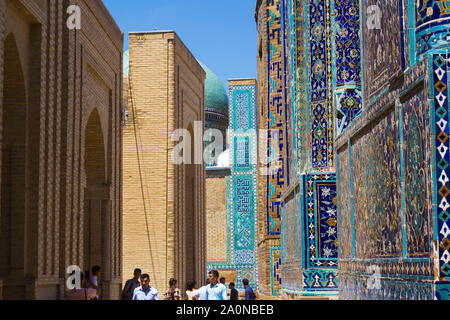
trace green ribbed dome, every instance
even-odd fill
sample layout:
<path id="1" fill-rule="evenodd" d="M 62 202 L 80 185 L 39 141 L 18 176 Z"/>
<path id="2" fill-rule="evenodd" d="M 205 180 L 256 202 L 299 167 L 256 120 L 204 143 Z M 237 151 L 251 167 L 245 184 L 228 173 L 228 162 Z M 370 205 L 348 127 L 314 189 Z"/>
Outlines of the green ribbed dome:
<path id="1" fill-rule="evenodd" d="M 205 65 L 202 62 L 198 61 L 206 73 L 205 88 L 205 108 L 219 112 L 228 116 L 229 113 L 228 108 L 228 98 L 225 89 L 222 84 L 219 78 Z"/>

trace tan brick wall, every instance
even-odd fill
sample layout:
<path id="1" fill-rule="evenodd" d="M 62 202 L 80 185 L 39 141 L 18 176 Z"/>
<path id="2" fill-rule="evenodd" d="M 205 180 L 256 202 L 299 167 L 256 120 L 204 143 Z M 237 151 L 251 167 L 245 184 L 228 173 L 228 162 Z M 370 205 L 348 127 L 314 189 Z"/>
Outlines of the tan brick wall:
<path id="1" fill-rule="evenodd" d="M 228 80 L 228 84 L 231 88 L 231 86 L 238 86 L 253 85 L 257 85 L 256 79 L 230 79 Z"/>
<path id="2" fill-rule="evenodd" d="M 8 299 L 56 299 L 62 296 L 67 265 L 78 265 L 85 270 L 93 266 L 84 264 L 86 248 L 92 251 L 103 268 L 101 280 L 104 298 L 118 298 L 121 281 L 120 241 L 121 191 L 120 179 L 121 173 L 120 155 L 121 147 L 120 112 L 121 108 L 123 35 L 100 0 L 8 1 L 5 9 L 3 0 L 0 6 L 0 31 L 0 80 L 3 84 L 3 56 L 4 34 L 9 35 L 19 54 L 12 60 L 22 71 L 25 84 L 24 96 L 26 109 L 22 113 L 26 135 L 24 148 L 19 149 L 20 136 L 11 129 L 3 130 L 3 137 L 17 137 L 12 147 L 19 160 L 9 166 L 2 156 L 2 170 L 11 170 L 23 173 L 22 188 L 17 182 L 17 191 L 10 201 L 2 201 L 0 227 L 13 216 L 14 226 L 0 241 L 3 246 L 14 253 L 10 261 L 0 260 L 0 278 L 3 282 L 3 298 Z M 96 158 L 104 168 L 104 180 L 95 182 L 103 186 L 88 194 L 87 202 L 93 197 L 102 199 L 102 209 L 96 213 L 101 214 L 100 238 L 95 245 L 93 237 L 86 235 L 83 225 L 88 214 L 85 210 L 84 188 L 92 189 L 92 184 L 86 185 L 86 171 L 84 160 L 86 152 L 84 143 L 92 138 L 86 127 L 94 109 L 99 113 L 99 131 L 103 136 L 99 149 L 104 151 L 103 157 Z M 81 31 L 69 30 L 66 26 L 66 9 L 72 3 L 81 7 Z M 8 79 L 6 86 L 10 96 L 19 96 Z M 0 105 L 2 113 L 13 105 Z M 10 177 L 12 173 L 4 171 L 2 177 Z M 2 195 L 7 190 L 4 182 Z M 22 257 L 26 247 L 26 260 Z M 14 50 L 7 49 L 13 56 Z"/>
<path id="3" fill-rule="evenodd" d="M 123 280 L 129 279 L 132 275 L 133 269 L 139 267 L 145 273 L 150 273 L 151 283 L 162 295 L 168 287 L 168 280 L 172 277 L 177 278 L 180 289 L 184 289 L 186 281 L 193 278 L 199 282 L 203 282 L 206 271 L 205 242 L 204 165 L 176 165 L 172 162 L 171 151 L 176 144 L 170 140 L 174 129 L 193 127 L 193 121 L 204 121 L 204 87 L 205 73 L 192 55 L 174 32 L 130 33 L 130 69 L 128 97 L 128 123 L 123 129 L 124 162 L 123 181 L 124 185 L 123 250 Z"/>
<path id="4" fill-rule="evenodd" d="M 227 259 L 227 221 L 226 198 L 226 174 L 222 173 L 216 173 L 213 171 L 208 173 L 206 180 L 206 200 L 207 228 L 207 262 L 220 262 L 226 265 Z"/>

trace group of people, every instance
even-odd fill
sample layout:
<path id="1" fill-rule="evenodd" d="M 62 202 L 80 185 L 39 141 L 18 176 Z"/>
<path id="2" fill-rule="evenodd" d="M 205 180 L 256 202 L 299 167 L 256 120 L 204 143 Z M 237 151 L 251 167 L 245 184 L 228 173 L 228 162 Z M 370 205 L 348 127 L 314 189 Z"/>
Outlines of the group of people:
<path id="1" fill-rule="evenodd" d="M 67 290 L 65 292 L 65 300 L 96 300 L 100 299 L 101 291 L 99 285 L 99 279 L 101 271 L 101 266 L 94 266 L 91 270 L 91 274 L 89 271 L 81 272 L 80 275 L 80 280 L 81 288 L 74 287 L 73 289 Z"/>
<path id="2" fill-rule="evenodd" d="M 225 283 L 226 279 L 222 277 L 219 281 L 219 271 L 211 270 L 205 286 L 196 289 L 197 282 L 193 281 L 188 281 L 186 288 L 186 300 L 235 300 L 239 300 L 239 292 L 235 289 L 235 285 L 232 281 L 229 285 L 230 291 L 230 298 L 228 299 L 228 295 Z M 157 290 L 150 286 L 150 276 L 147 274 L 142 274 L 141 269 L 134 269 L 134 277 L 126 282 L 122 292 L 122 300 L 160 300 L 159 294 Z M 169 288 L 163 296 L 164 300 L 183 300 L 181 292 L 177 287 L 177 280 L 173 278 L 169 280 Z M 255 300 L 256 296 L 249 284 L 248 279 L 243 279 L 243 283 L 245 290 L 245 300 Z"/>

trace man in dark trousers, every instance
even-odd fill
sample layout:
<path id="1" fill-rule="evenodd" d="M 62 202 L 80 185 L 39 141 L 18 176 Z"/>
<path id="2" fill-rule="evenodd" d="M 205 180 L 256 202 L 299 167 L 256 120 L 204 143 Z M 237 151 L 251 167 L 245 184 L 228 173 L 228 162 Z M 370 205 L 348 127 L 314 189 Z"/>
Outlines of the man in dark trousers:
<path id="1" fill-rule="evenodd" d="M 249 282 L 246 278 L 242 280 L 245 290 L 245 300 L 254 300 L 256 299 L 256 295 L 254 294 L 253 289 L 249 286 Z"/>
<path id="2" fill-rule="evenodd" d="M 239 294 L 237 290 L 236 291 L 234 282 L 231 282 L 229 285 L 230 291 L 231 289 L 230 294 L 230 300 L 239 300 Z"/>

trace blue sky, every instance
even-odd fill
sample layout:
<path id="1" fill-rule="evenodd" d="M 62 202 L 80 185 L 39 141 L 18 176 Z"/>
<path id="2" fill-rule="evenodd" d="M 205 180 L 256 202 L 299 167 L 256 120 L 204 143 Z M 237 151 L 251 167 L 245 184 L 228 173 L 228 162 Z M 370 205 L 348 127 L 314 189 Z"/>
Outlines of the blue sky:
<path id="1" fill-rule="evenodd" d="M 166 30 L 174 30 L 197 59 L 207 65 L 220 79 L 227 89 L 227 80 L 231 78 L 256 78 L 257 35 L 254 14 L 256 0 L 127 0 L 102 0 L 125 35 L 125 50 L 128 50 L 128 32 L 133 31 Z"/>

